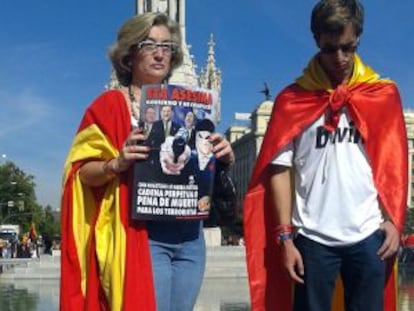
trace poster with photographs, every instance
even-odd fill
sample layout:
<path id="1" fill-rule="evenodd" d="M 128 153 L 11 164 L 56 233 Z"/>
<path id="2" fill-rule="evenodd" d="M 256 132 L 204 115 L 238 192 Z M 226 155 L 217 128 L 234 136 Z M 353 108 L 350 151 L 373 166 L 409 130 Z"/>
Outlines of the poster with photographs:
<path id="1" fill-rule="evenodd" d="M 143 161 L 137 161 L 134 165 L 134 180 L 132 198 L 132 218 L 142 220 L 180 220 L 203 219 L 208 217 L 211 205 L 211 200 L 216 162 L 212 152 L 212 145 L 209 140 L 210 134 L 214 132 L 217 118 L 216 109 L 217 95 L 214 91 L 204 89 L 165 84 L 143 86 L 140 105 L 140 119 L 137 125 L 143 128 L 147 139 L 140 143 L 150 147 L 149 157 Z"/>

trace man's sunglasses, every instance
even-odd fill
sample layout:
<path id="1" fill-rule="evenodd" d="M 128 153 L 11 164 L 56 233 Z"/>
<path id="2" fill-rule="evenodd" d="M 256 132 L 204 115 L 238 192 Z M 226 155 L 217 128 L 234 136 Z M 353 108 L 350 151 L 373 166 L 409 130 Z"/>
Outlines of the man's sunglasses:
<path id="1" fill-rule="evenodd" d="M 320 47 L 320 49 L 321 53 L 326 54 L 333 54 L 340 50 L 344 53 L 351 53 L 355 52 L 358 46 L 358 43 L 357 43 L 351 42 L 353 43 L 344 44 L 336 46 L 331 45 L 327 45 L 323 47 Z"/>

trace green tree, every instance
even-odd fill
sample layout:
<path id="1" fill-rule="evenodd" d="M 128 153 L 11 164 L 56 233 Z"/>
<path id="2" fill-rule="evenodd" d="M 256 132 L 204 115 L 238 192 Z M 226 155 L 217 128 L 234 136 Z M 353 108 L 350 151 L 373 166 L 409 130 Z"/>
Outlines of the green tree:
<path id="1" fill-rule="evenodd" d="M 53 214 L 53 209 L 49 206 L 44 208 L 36 202 L 35 189 L 36 185 L 34 176 L 27 174 L 18 167 L 12 161 L 8 161 L 0 167 L 0 223 L 5 224 L 13 224 L 20 225 L 22 232 L 26 232 L 30 230 L 31 223 L 34 222 L 38 234 L 42 234 L 43 230 L 52 236 L 59 232 L 59 225 Z"/>
<path id="2" fill-rule="evenodd" d="M 43 235 L 52 238 L 56 235 L 60 233 L 60 223 L 59 219 L 57 219 L 53 210 L 51 206 L 47 205 L 44 210 L 43 218 L 42 219 L 39 223 L 39 230 L 42 234 Z"/>

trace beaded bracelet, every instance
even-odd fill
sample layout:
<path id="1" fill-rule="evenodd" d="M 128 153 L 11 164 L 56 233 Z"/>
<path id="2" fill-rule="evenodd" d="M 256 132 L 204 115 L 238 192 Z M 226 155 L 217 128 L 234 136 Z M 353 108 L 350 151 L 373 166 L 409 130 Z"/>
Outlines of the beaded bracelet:
<path id="1" fill-rule="evenodd" d="M 273 229 L 275 237 L 276 240 L 278 244 L 280 244 L 285 241 L 289 239 L 293 239 L 293 232 L 294 228 L 292 225 L 288 224 L 279 224 Z"/>
<path id="2" fill-rule="evenodd" d="M 285 232 L 287 233 L 282 233 L 276 236 L 277 243 L 279 244 L 279 245 L 283 243 L 284 241 L 293 239 L 293 233 L 291 232 Z"/>

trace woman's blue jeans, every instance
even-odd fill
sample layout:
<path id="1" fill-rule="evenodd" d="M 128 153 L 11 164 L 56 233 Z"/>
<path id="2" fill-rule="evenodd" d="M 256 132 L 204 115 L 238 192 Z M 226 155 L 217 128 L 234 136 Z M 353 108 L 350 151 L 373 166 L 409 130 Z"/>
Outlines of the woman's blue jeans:
<path id="1" fill-rule="evenodd" d="M 381 260 L 377 253 L 384 239 L 384 233 L 378 230 L 362 241 L 350 246 L 340 247 L 328 247 L 318 243 L 299 235 L 295 240 L 295 244 L 302 256 L 304 263 L 305 274 L 304 275 L 304 285 L 298 284 L 295 285 L 294 306 L 294 311 L 330 311 L 331 307 L 333 290 L 336 278 L 340 272 L 344 284 L 345 310 L 350 311 L 383 311 L 383 291 L 385 283 L 385 262 Z"/>
<path id="2" fill-rule="evenodd" d="M 157 307 L 157 311 L 192 311 L 196 302 L 197 297 L 200 290 L 204 274 L 206 253 L 201 221 L 188 221 L 166 222 L 147 222 L 147 228 L 149 237 L 155 292 Z"/>

